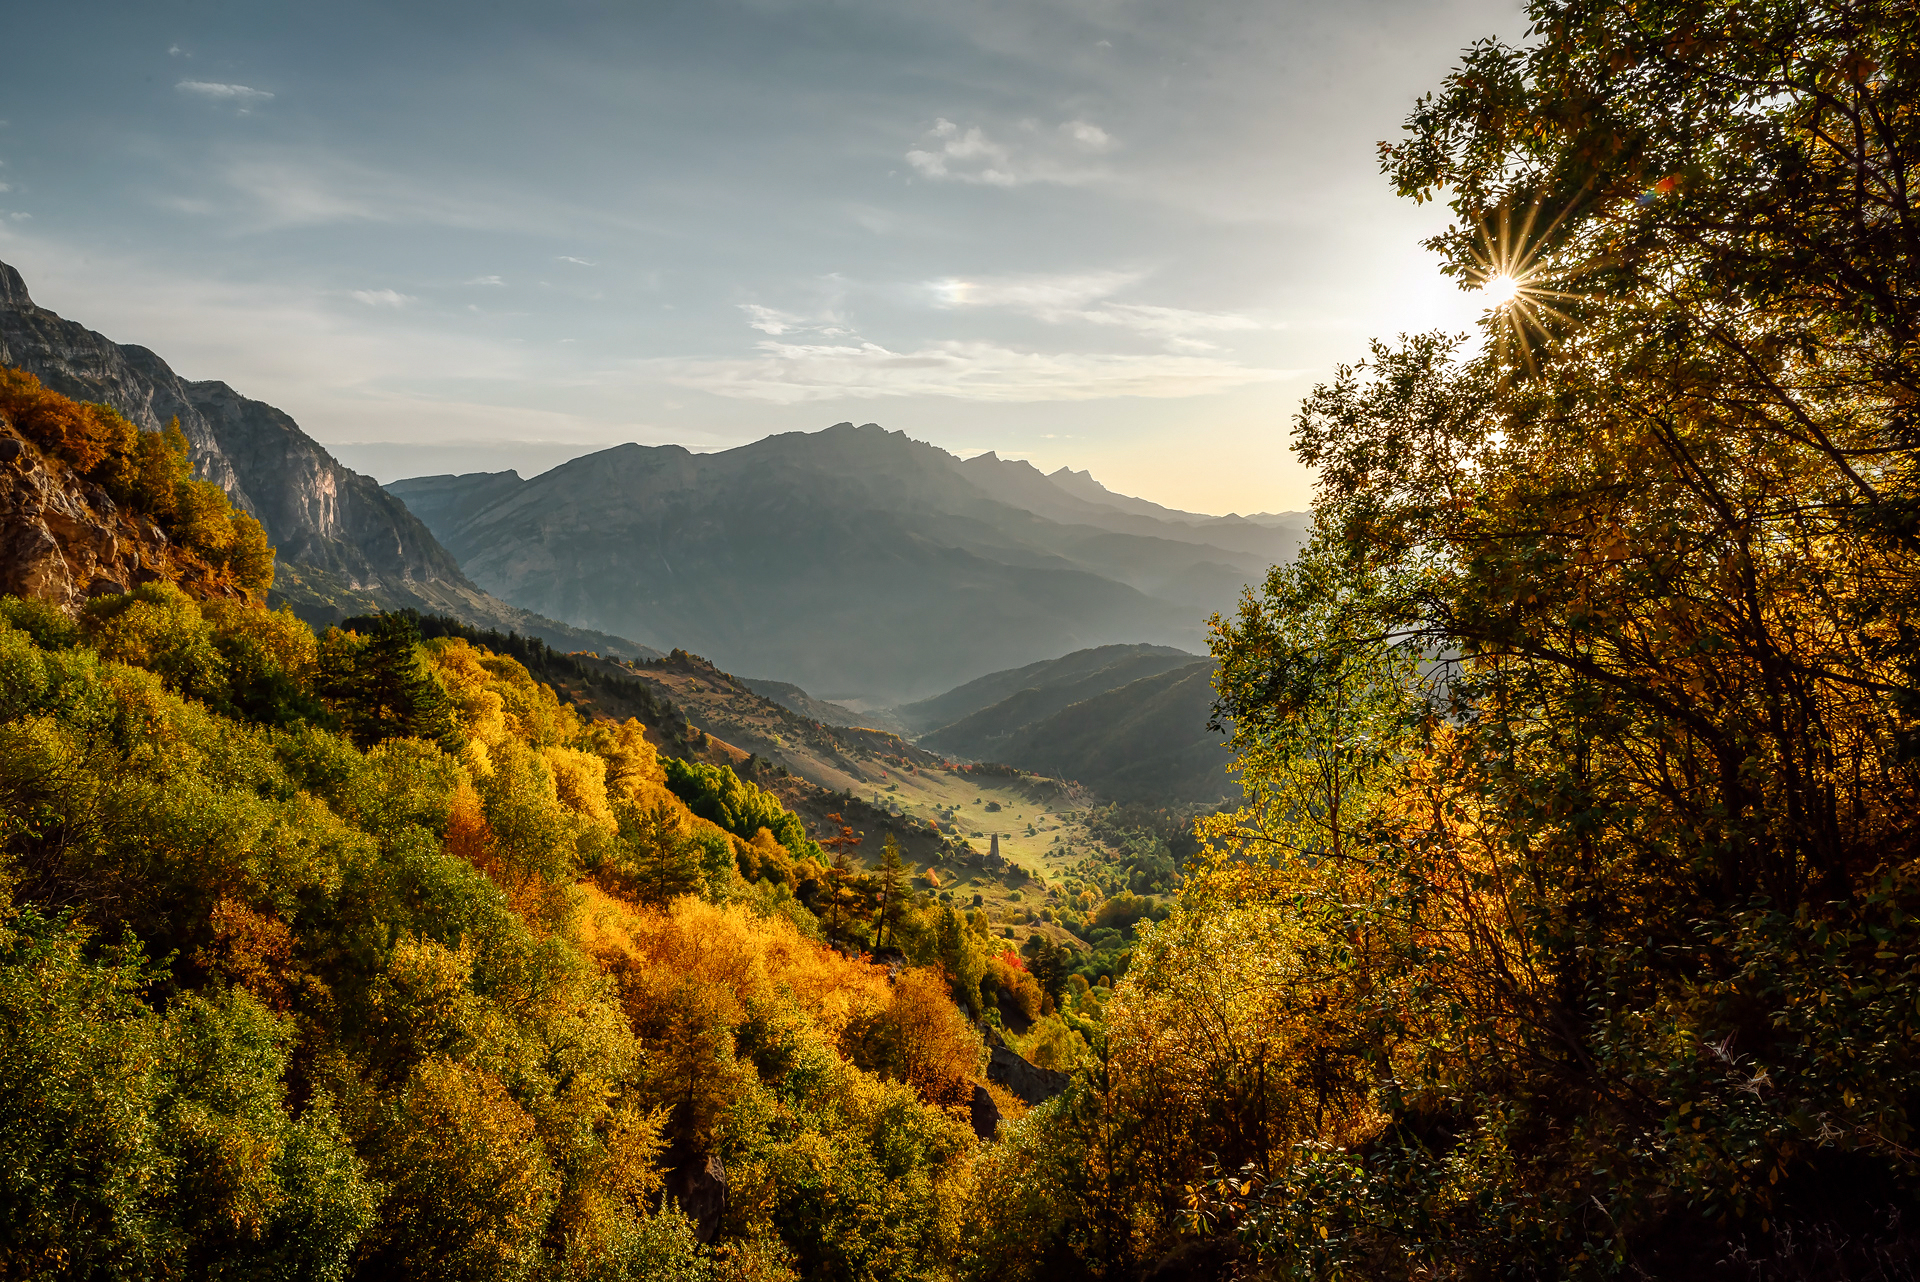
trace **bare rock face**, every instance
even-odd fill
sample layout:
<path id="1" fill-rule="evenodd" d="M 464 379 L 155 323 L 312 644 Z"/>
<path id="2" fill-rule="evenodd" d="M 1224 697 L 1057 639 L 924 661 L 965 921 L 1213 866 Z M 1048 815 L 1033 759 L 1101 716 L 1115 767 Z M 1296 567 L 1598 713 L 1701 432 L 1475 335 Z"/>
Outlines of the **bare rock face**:
<path id="1" fill-rule="evenodd" d="M 43 599 L 71 611 L 93 595 L 125 592 L 136 584 L 172 577 L 165 535 L 149 521 L 119 509 L 99 486 L 82 481 L 60 460 L 45 458 L 37 449 L 0 425 L 0 593 Z"/>
<path id="2" fill-rule="evenodd" d="M 717 1233 L 721 1217 L 725 1209 L 728 1190 L 728 1177 L 723 1163 L 717 1155 L 692 1157 L 670 1169 L 665 1178 L 665 1191 L 693 1223 L 696 1238 L 703 1243 L 711 1243 Z"/>
<path id="3" fill-rule="evenodd" d="M 259 519 L 278 555 L 274 596 L 316 626 L 370 610 L 410 608 L 453 616 L 479 626 L 535 636 L 562 650 L 588 649 L 601 653 L 656 658 L 657 652 L 618 637 L 578 629 L 517 607 L 481 591 L 406 505 L 371 478 L 344 467 L 282 411 L 239 394 L 224 382 L 182 380 L 154 351 L 118 343 L 35 304 L 17 270 L 0 262 L 0 364 L 27 370 L 52 390 L 76 399 L 108 404 L 148 431 L 178 419 L 197 477 L 222 485 L 234 503 Z M 26 539 L 26 533 L 6 531 L 7 539 Z"/>
<path id="4" fill-rule="evenodd" d="M 1009 1048 L 995 1031 L 988 1029 L 990 1056 L 987 1072 L 988 1080 L 1002 1085 L 1028 1105 L 1038 1105 L 1064 1091 L 1070 1079 L 1068 1074 L 1036 1066 Z"/>
<path id="5" fill-rule="evenodd" d="M 109 404 L 146 430 L 157 430 L 176 417 L 188 441 L 196 475 L 221 485 L 236 504 L 260 520 L 281 558 L 324 571 L 361 590 L 440 582 L 471 587 L 455 561 L 403 504 L 372 480 L 341 465 L 282 411 L 240 395 L 223 382 L 182 380 L 157 354 L 141 346 L 121 345 L 34 304 L 18 271 L 0 262 L 0 363 L 28 370 L 50 388 L 72 398 Z"/>
<path id="6" fill-rule="evenodd" d="M 977 1137 L 984 1141 L 995 1141 L 997 1133 L 1002 1116 L 990 1093 L 982 1086 L 976 1083 L 973 1088 L 969 1111 L 971 1125 Z"/>

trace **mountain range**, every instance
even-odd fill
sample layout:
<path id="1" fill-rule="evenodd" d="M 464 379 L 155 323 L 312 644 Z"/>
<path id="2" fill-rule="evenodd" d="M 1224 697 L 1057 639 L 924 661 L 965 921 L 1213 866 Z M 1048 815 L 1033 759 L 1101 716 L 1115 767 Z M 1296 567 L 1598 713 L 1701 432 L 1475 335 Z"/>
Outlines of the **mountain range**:
<path id="1" fill-rule="evenodd" d="M 666 650 L 696 650 L 733 669 L 778 674 L 738 684 L 739 692 L 826 727 L 868 726 L 918 737 L 929 751 L 1072 778 L 1114 796 L 1208 799 L 1222 791 L 1216 737 L 1205 734 L 1211 664 L 1197 655 L 1207 612 L 1230 607 L 1240 586 L 1295 550 L 1305 531 L 1300 514 L 1215 517 L 1178 511 L 1109 491 L 1085 472 L 1040 470 L 990 453 L 964 459 L 872 424 L 784 434 L 713 455 L 631 444 L 580 458 L 528 481 L 511 472 L 418 478 L 383 487 L 340 464 L 286 414 L 216 381 L 186 381 L 148 348 L 118 344 L 33 302 L 18 271 L 0 263 L 0 363 L 25 369 L 58 393 L 109 404 L 148 430 L 178 419 L 195 469 L 261 520 L 278 552 L 274 599 L 319 626 L 374 609 L 409 609 L 537 638 L 561 650 L 664 662 Z"/>
<path id="2" fill-rule="evenodd" d="M 830 701 L 858 700 L 857 707 L 912 700 L 983 674 L 1102 644 L 1143 642 L 1198 650 L 1209 613 L 1231 608 L 1242 586 L 1291 554 L 1305 535 L 1302 516 L 1214 519 L 1114 496 L 1082 473 L 1044 474 L 1026 462 L 984 454 L 967 460 L 877 425 L 842 423 L 818 432 L 780 434 L 731 450 L 697 455 L 681 447 L 624 445 L 574 460 L 530 480 L 508 472 L 411 478 L 389 484 L 481 588 L 519 606 L 660 648 L 685 647 L 733 671 L 770 673 Z"/>
<path id="3" fill-rule="evenodd" d="M 178 419 L 197 476 L 221 484 L 235 504 L 259 518 L 278 554 L 274 602 L 287 604 L 311 623 L 324 625 L 372 609 L 410 608 L 453 616 L 475 625 L 536 636 L 560 648 L 656 658 L 658 651 L 532 613 L 481 591 L 408 508 L 368 477 L 346 469 L 281 410 L 243 396 L 223 382 L 184 380 L 149 348 L 120 344 L 34 303 L 18 270 L 0 262 L 0 364 L 24 369 L 61 395 L 109 405 L 148 431 Z"/>

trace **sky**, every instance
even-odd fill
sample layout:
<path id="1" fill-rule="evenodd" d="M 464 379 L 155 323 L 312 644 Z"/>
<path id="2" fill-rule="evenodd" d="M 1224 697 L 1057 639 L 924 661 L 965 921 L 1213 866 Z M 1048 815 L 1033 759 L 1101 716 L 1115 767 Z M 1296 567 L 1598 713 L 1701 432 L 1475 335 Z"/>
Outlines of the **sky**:
<path id="1" fill-rule="evenodd" d="M 1377 148 L 1476 38 L 1524 34 L 1516 0 L 630 0 L 620 3 L 16 3 L 7 17 L 8 74 L 0 80 L 0 257 L 21 270 L 37 303 L 285 410 L 349 465 L 379 477 L 545 467 L 623 441 L 720 450 L 778 433 L 873 421 L 949 449 L 1087 470 L 1112 489 L 1202 513 L 1301 510 L 1312 480 L 1287 451 L 1298 399 L 1378 336 L 1473 326 L 1484 305 L 1444 278 L 1419 241 L 1446 224 L 1446 208 L 1398 199 L 1378 170 Z"/>

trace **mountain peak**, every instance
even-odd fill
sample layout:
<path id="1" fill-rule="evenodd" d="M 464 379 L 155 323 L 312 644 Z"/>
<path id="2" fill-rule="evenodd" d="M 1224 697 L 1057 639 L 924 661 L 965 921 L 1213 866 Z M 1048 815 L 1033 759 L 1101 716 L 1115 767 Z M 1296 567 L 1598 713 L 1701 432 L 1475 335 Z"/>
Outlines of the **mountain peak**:
<path id="1" fill-rule="evenodd" d="M 23 278 L 17 270 L 4 262 L 0 262 L 0 304 L 8 308 L 24 310 L 35 307 Z"/>

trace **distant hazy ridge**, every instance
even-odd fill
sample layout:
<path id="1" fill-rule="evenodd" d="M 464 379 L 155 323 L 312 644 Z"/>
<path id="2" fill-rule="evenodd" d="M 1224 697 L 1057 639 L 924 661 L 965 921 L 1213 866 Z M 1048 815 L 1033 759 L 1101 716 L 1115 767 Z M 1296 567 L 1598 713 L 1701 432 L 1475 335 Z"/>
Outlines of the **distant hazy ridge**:
<path id="1" fill-rule="evenodd" d="M 1231 607 L 1241 587 L 1299 546 L 1303 518 L 1198 517 L 1110 494 L 1083 474 L 1044 475 L 1030 465 L 985 455 L 967 461 L 879 426 L 844 423 L 819 433 L 786 433 L 726 452 L 696 455 L 678 446 L 621 446 L 575 460 L 529 481 L 509 472 L 408 479 L 390 485 L 482 588 L 518 605 L 665 648 L 683 646 L 728 668 L 797 683 L 819 698 L 913 699 L 984 673 L 1102 644 L 1147 642 L 1198 651 L 1209 612 Z"/>

